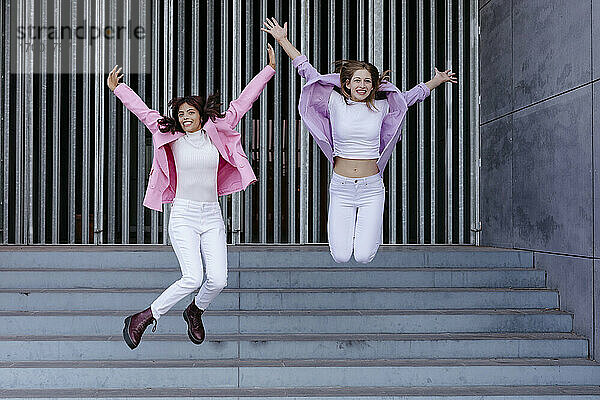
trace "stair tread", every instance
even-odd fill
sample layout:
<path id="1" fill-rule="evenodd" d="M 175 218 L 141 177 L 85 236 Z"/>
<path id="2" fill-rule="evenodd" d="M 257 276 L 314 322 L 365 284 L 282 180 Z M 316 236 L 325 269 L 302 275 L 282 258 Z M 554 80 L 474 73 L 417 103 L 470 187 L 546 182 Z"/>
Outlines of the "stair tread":
<path id="1" fill-rule="evenodd" d="M 292 310 L 209 310 L 205 311 L 204 315 L 217 316 L 265 316 L 274 315 L 297 316 L 316 316 L 320 315 L 331 316 L 396 315 L 537 315 L 541 314 L 560 315 L 571 315 L 573 313 L 557 309 L 419 309 L 415 310 L 393 309 L 386 310 L 382 309 L 358 309 L 354 310 L 336 309 L 314 309 Z M 0 312 L 0 317 L 6 316 L 125 316 L 141 310 L 58 310 L 38 311 L 4 310 Z M 171 311 L 164 315 L 181 315 L 180 311 Z"/>
<path id="2" fill-rule="evenodd" d="M 444 340 L 577 340 L 586 341 L 585 337 L 572 333 L 550 332 L 540 333 L 445 333 L 405 334 L 356 333 L 332 334 L 328 333 L 320 334 L 274 334 L 269 333 L 261 334 L 213 334 L 206 337 L 206 341 L 369 341 L 421 341 Z M 0 341 L 122 341 L 122 335 L 46 335 L 40 336 L 30 335 L 22 336 L 14 335 L 12 336 L 0 336 Z M 189 341 L 187 335 L 169 334 L 152 334 L 144 336 L 144 341 Z"/>
<path id="3" fill-rule="evenodd" d="M 541 314 L 562 315 L 572 315 L 572 313 L 567 311 L 556 309 L 423 309 L 415 310 L 393 309 L 386 310 L 382 309 L 358 309 L 354 310 L 336 309 L 314 309 L 292 310 L 209 310 L 205 311 L 204 315 L 224 316 L 252 316 L 285 315 L 289 316 L 300 315 L 352 316 L 361 315 L 537 315 Z M 0 311 L 0 316 L 105 316 L 116 315 L 121 316 L 140 311 L 141 310 L 59 310 L 37 311 L 13 310 Z M 180 315 L 180 311 L 171 311 L 164 315 Z"/>
<path id="4" fill-rule="evenodd" d="M 409 272 L 413 271 L 444 272 L 462 272 L 466 271 L 471 272 L 531 272 L 538 271 L 542 273 L 546 271 L 531 267 L 481 267 L 477 268 L 469 267 L 442 267 L 422 266 L 406 267 L 378 266 L 368 267 L 351 265 L 344 267 L 328 267 L 326 271 L 319 267 L 294 267 L 293 270 L 288 267 L 232 267 L 227 270 L 231 272 L 299 272 L 349 272 L 364 271 L 371 272 L 375 271 L 392 272 Z M 134 267 L 105 267 L 101 269 L 92 267 L 64 268 L 50 267 L 46 268 L 40 267 L 36 268 L 32 267 L 6 267 L 0 266 L 0 272 L 102 272 L 163 272 L 180 271 L 179 266 L 138 268 Z"/>
<path id="5" fill-rule="evenodd" d="M 531 292 L 558 293 L 557 289 L 539 288 L 431 288 L 406 288 L 400 287 L 378 288 L 362 287 L 364 288 L 350 287 L 346 288 L 332 287 L 327 288 L 225 288 L 222 292 L 245 293 L 345 293 L 349 292 L 353 293 L 374 292 Z M 41 293 L 77 293 L 81 292 L 86 293 L 138 293 L 161 292 L 166 289 L 162 287 L 160 288 L 6 288 L 0 289 L 0 293 L 18 293 L 22 294 Z"/>
<path id="6" fill-rule="evenodd" d="M 328 395 L 336 397 L 341 395 L 356 396 L 397 396 L 402 395 L 425 396 L 441 396 L 464 395 L 474 396 L 481 395 L 501 395 L 520 396 L 529 395 L 533 396 L 548 395 L 600 395 L 600 386 L 470 386 L 466 387 L 454 386 L 432 387 L 339 387 L 311 387 L 268 388 L 230 388 L 218 389 L 172 388 L 120 389 L 26 389 L 0 389 L 0 398 L 17 397 L 32 397 L 49 398 L 79 396 L 84 398 L 113 396 L 118 397 L 142 397 L 146 396 L 158 398 L 167 396 L 174 397 L 219 397 L 235 396 L 250 397 L 277 397 L 300 396 L 312 397 Z"/>
<path id="7" fill-rule="evenodd" d="M 307 367 L 311 368 L 320 367 L 464 367 L 493 366 L 497 367 L 508 366 L 557 366 L 564 367 L 573 366 L 600 367 L 597 362 L 584 358 L 531 358 L 439 359 L 423 359 L 418 359 L 270 359 L 232 359 L 170 360 L 112 360 L 108 361 L 80 360 L 32 361 L 0 361 L 0 369 L 7 368 L 143 368 L 186 368 L 209 367 Z"/>

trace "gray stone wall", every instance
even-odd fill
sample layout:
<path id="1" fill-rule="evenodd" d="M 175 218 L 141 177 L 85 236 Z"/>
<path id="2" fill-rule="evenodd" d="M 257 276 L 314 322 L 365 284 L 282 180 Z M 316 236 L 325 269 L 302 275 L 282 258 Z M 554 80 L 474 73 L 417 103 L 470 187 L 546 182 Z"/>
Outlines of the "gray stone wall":
<path id="1" fill-rule="evenodd" d="M 575 331 L 591 339 L 593 357 L 600 360 L 600 172 L 600 0 L 481 0 L 480 5 L 480 23 L 481 159 L 481 211 L 482 229 L 481 244 L 495 246 L 533 250 L 535 267 L 548 271 L 548 286 L 560 290 L 561 309 L 575 313 Z"/>

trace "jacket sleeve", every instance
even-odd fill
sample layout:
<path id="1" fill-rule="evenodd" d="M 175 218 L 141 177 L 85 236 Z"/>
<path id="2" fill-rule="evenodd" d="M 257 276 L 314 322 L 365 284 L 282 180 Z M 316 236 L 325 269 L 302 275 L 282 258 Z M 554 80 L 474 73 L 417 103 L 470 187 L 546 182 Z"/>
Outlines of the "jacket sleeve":
<path id="1" fill-rule="evenodd" d="M 153 132 L 158 129 L 158 125 L 157 121 L 163 117 L 158 111 L 150 109 L 136 93 L 127 85 L 121 82 L 115 89 L 113 93 L 118 97 L 128 110 L 134 114 L 145 126 Z"/>
<path id="2" fill-rule="evenodd" d="M 420 83 L 408 91 L 401 93 L 405 100 L 408 107 L 416 103 L 421 102 L 430 95 L 430 90 L 424 83 Z"/>
<path id="3" fill-rule="evenodd" d="M 299 75 L 307 80 L 310 80 L 321 75 L 310 63 L 305 55 L 301 55 L 292 60 L 292 65 L 296 68 Z"/>
<path id="4" fill-rule="evenodd" d="M 225 113 L 224 121 L 234 128 L 245 114 L 250 110 L 253 104 L 260 95 L 270 80 L 274 76 L 275 71 L 271 66 L 267 65 L 251 80 L 241 93 L 238 98 L 230 102 L 229 106 Z"/>

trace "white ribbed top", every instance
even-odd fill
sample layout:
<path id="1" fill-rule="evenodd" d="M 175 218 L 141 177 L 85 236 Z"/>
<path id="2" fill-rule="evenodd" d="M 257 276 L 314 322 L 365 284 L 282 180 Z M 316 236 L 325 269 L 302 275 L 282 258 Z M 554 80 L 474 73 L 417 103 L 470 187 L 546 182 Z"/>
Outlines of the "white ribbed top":
<path id="1" fill-rule="evenodd" d="M 219 152 L 203 129 L 199 131 L 188 133 L 171 143 L 174 158 L 177 172 L 177 185 L 175 198 L 197 201 L 208 202 L 217 202 L 217 173 L 219 161 Z"/>
<path id="2" fill-rule="evenodd" d="M 389 107 L 387 100 L 375 100 L 374 104 L 378 111 L 370 110 L 365 102 L 358 102 L 350 100 L 346 103 L 344 97 L 335 91 L 331 92 L 328 105 L 332 130 L 333 146 L 333 155 L 353 159 L 379 159 L 380 133 L 383 118 L 388 113 Z"/>

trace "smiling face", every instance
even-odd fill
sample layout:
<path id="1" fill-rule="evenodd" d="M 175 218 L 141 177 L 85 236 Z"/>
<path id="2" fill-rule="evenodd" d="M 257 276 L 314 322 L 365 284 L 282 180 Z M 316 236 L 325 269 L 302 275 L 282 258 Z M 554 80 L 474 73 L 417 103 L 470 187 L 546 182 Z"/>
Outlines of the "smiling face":
<path id="1" fill-rule="evenodd" d="M 351 79 L 346 81 L 346 88 L 349 92 L 352 100 L 357 101 L 365 101 L 370 94 L 373 89 L 373 84 L 371 74 L 365 69 L 361 69 L 354 72 Z"/>
<path id="2" fill-rule="evenodd" d="M 181 126 L 185 132 L 193 132 L 198 131 L 202 127 L 200 114 L 196 108 L 186 102 L 182 104 L 179 108 L 178 113 L 178 119 Z"/>

